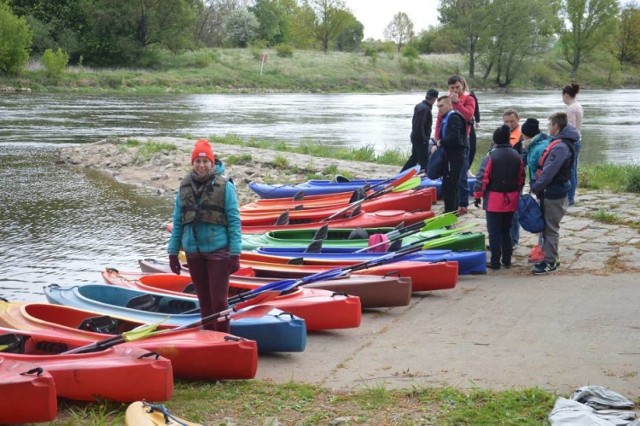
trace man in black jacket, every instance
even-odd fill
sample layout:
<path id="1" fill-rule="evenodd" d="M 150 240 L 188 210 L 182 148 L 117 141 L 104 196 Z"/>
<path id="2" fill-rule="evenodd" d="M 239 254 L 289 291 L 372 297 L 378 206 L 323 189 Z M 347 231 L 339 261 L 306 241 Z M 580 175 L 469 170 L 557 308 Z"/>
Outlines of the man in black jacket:
<path id="1" fill-rule="evenodd" d="M 434 89 L 429 89 L 426 94 L 425 100 L 422 101 L 415 106 L 412 121 L 412 130 L 410 136 L 412 147 L 412 151 L 411 155 L 402 169 L 402 171 L 406 170 L 419 164 L 421 169 L 426 169 L 429 158 L 428 142 L 431 135 L 433 118 L 431 110 L 438 96 L 438 92 Z"/>
<path id="2" fill-rule="evenodd" d="M 464 164 L 465 156 L 465 150 L 468 145 L 466 130 L 466 123 L 464 117 L 452 108 L 451 99 L 447 96 L 443 96 L 437 99 L 438 114 L 442 117 L 442 123 L 440 129 L 440 134 L 435 136 L 438 141 L 438 145 L 443 147 L 447 159 L 444 174 L 442 178 L 442 196 L 444 203 L 444 212 L 448 212 L 457 211 L 459 206 L 459 183 Z"/>

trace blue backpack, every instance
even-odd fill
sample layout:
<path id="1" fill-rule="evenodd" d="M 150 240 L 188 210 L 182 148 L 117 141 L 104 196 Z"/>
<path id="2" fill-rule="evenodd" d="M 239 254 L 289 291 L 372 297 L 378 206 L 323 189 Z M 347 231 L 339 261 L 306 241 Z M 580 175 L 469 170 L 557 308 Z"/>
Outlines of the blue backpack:
<path id="1" fill-rule="evenodd" d="M 531 233 L 539 233 L 545 230 L 545 223 L 542 208 L 531 194 L 526 193 L 521 195 L 519 199 L 518 210 L 518 220 L 523 229 Z"/>

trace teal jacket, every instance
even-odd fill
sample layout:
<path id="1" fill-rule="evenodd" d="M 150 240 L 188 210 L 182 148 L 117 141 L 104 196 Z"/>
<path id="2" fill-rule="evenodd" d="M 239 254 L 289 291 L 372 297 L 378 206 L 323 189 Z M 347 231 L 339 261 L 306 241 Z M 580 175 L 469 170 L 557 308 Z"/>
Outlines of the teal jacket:
<path id="1" fill-rule="evenodd" d="M 524 150 L 522 156 L 528 169 L 529 182 L 535 181 L 536 173 L 538 169 L 539 161 L 547 145 L 551 142 L 551 138 L 547 135 L 541 132 L 534 137 Z"/>
<path id="2" fill-rule="evenodd" d="M 228 226 L 200 222 L 196 223 L 196 232 L 194 236 L 193 224 L 182 225 L 182 214 L 181 201 L 179 191 L 176 197 L 173 215 L 173 227 L 168 245 L 168 254 L 177 254 L 181 248 L 187 253 L 208 253 L 228 248 L 231 255 L 239 255 L 241 251 L 241 222 L 236 191 L 232 182 L 228 181 L 225 188 L 225 214 Z M 216 174 L 224 173 L 225 168 L 222 162 L 216 159 Z M 195 236 L 197 235 L 197 246 Z"/>

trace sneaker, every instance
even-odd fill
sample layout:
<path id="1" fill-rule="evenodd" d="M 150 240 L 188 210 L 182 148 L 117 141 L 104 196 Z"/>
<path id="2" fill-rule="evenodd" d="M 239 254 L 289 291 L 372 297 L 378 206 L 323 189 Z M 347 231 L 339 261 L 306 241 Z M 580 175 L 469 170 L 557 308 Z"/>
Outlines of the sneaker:
<path id="1" fill-rule="evenodd" d="M 491 264 L 493 263 L 488 262 L 486 263 L 486 267 L 487 269 L 496 270 L 500 270 L 500 264 L 496 265 Z"/>
<path id="2" fill-rule="evenodd" d="M 515 242 L 512 246 L 512 251 L 514 252 L 518 249 L 519 245 L 516 243 Z"/>
<path id="3" fill-rule="evenodd" d="M 529 263 L 537 263 L 543 261 L 545 256 L 543 251 L 542 250 L 540 245 L 535 245 L 532 249 L 529 255 L 528 260 Z"/>
<path id="4" fill-rule="evenodd" d="M 533 269 L 532 270 L 532 274 L 539 275 L 557 271 L 560 265 L 560 262 L 548 263 L 546 261 L 542 261 L 535 264 Z"/>
<path id="5" fill-rule="evenodd" d="M 511 267 L 511 263 L 509 262 L 510 263 L 501 262 L 502 266 L 506 269 L 510 269 Z"/>
<path id="6" fill-rule="evenodd" d="M 468 211 L 467 207 L 459 207 L 457 211 L 457 214 L 460 215 L 464 215 L 468 213 Z"/>

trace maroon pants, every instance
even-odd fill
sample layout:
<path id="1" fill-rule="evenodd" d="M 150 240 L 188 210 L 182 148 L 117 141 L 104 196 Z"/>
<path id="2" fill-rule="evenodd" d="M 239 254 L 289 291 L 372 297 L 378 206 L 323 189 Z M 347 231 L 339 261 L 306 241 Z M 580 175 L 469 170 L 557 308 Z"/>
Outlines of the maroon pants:
<path id="1" fill-rule="evenodd" d="M 201 317 L 205 318 L 213 314 L 227 309 L 228 305 L 229 273 L 229 254 L 228 250 L 220 250 L 212 253 L 193 253 L 187 254 L 187 261 L 190 273 L 199 301 L 201 313 Z M 204 329 L 219 331 L 229 333 L 229 320 L 220 322 L 212 321 L 203 324 Z"/>

